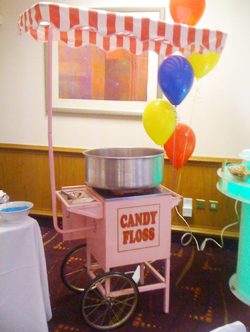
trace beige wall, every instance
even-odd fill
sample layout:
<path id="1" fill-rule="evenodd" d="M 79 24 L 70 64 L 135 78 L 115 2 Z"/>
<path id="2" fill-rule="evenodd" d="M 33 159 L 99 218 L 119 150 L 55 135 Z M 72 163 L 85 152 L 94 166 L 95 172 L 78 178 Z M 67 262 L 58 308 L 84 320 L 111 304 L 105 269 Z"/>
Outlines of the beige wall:
<path id="1" fill-rule="evenodd" d="M 219 234 L 221 228 L 235 218 L 233 201 L 219 193 L 216 187 L 217 177 L 216 172 L 223 157 L 236 159 L 242 149 L 250 148 L 250 126 L 249 107 L 250 65 L 249 59 L 250 49 L 250 0 L 208 0 L 204 14 L 197 26 L 220 30 L 228 33 L 226 47 L 217 66 L 199 82 L 195 81 L 193 88 L 188 96 L 177 109 L 179 121 L 190 125 L 196 134 L 196 148 L 193 155 L 194 159 L 183 168 L 178 192 L 185 197 L 218 200 L 220 208 L 218 213 L 195 211 L 190 223 L 193 228 L 204 233 Z M 4 18 L 0 30 L 0 144 L 21 144 L 35 147 L 24 154 L 19 151 L 3 152 L 0 159 L 1 173 L 0 189 L 7 191 L 14 199 L 29 199 L 35 202 L 39 213 L 49 214 L 51 205 L 47 164 L 47 153 L 43 154 L 35 146 L 47 146 L 47 121 L 45 97 L 44 52 L 44 45 L 37 43 L 28 35 L 19 35 L 17 29 L 17 20 L 20 13 L 34 4 L 34 0 L 0 0 L 0 14 Z M 85 149 L 97 147 L 118 146 L 155 146 L 145 132 L 140 117 L 119 117 L 79 114 L 61 114 L 55 114 L 53 121 L 53 146 Z M 79 155 L 75 156 L 70 155 L 57 158 L 57 178 L 69 176 L 69 184 L 78 184 L 81 174 L 75 171 L 74 165 L 79 163 Z M 71 0 L 70 4 L 93 7 L 132 7 L 136 4 L 131 0 L 81 0 Z M 166 20 L 171 21 L 167 1 L 155 0 L 153 6 L 165 7 Z M 171 167 L 167 159 L 164 185 L 171 187 Z M 152 1 L 137 0 L 136 7 L 152 6 Z M 183 223 L 174 215 L 173 226 L 183 228 Z M 66 165 L 71 171 L 60 170 L 60 162 L 64 163 L 67 158 Z M 218 157 L 218 163 L 202 162 L 203 157 L 207 160 Z M 41 191 L 46 192 L 46 197 L 40 194 Z M 66 0 L 61 0 L 62 4 L 70 2 Z M 39 194 L 36 190 L 39 183 Z M 24 167 L 28 163 L 31 168 Z M 233 233 L 237 235 L 237 227 Z M 194 161 L 197 156 L 198 164 Z"/>

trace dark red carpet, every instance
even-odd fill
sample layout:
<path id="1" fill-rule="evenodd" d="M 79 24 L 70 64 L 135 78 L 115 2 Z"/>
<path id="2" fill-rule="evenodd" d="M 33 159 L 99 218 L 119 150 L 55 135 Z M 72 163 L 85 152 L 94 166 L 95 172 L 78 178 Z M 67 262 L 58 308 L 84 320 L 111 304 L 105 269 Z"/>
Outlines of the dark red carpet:
<path id="1" fill-rule="evenodd" d="M 178 235 L 173 234 L 172 238 L 171 261 L 170 312 L 167 314 L 163 313 L 163 290 L 140 293 L 138 306 L 135 313 L 130 320 L 116 330 L 121 332 L 156 331 L 183 332 L 208 332 L 218 327 L 238 320 L 245 324 L 250 332 L 250 307 L 239 301 L 230 291 L 228 282 L 230 278 L 236 271 L 237 253 L 237 243 L 232 246 L 228 245 L 223 249 L 210 245 L 202 252 L 198 252 L 194 246 L 183 247 L 180 243 Z M 78 241 L 62 242 L 62 237 L 51 227 L 47 227 L 45 223 L 40 223 L 43 237 L 46 259 L 53 316 L 49 324 L 49 332 L 56 332 L 97 331 L 87 326 L 80 313 L 80 299 L 81 295 L 66 288 L 60 278 L 60 267 L 63 259 L 68 252 L 80 242 Z"/>

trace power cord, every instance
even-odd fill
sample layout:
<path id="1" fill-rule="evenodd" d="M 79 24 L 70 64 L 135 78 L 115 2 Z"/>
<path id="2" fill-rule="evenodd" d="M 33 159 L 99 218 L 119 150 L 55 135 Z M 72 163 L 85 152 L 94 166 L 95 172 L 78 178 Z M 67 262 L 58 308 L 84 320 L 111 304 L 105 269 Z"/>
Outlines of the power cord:
<path id="1" fill-rule="evenodd" d="M 212 238 L 205 238 L 205 239 L 200 246 L 190 227 L 188 223 L 185 219 L 179 212 L 177 207 L 176 205 L 175 209 L 178 215 L 184 222 L 188 228 L 190 232 L 186 232 L 181 238 L 181 244 L 184 246 L 186 246 L 190 244 L 192 240 L 194 240 L 198 251 L 203 251 L 205 248 L 208 241 L 212 241 L 218 246 L 221 248 L 225 247 L 224 246 L 223 235 L 226 229 L 233 226 L 238 224 L 240 220 L 237 208 L 238 201 L 236 201 L 235 204 L 235 211 L 237 218 L 237 222 L 232 223 L 226 226 L 222 229 L 221 236 L 221 244 Z M 186 243 L 184 240 L 186 236 L 189 236 L 189 238 Z"/>

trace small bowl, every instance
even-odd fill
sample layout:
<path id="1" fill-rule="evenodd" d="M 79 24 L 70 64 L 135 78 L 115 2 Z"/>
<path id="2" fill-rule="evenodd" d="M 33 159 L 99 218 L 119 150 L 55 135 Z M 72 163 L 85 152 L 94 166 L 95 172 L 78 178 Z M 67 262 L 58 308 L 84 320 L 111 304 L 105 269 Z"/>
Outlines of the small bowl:
<path id="1" fill-rule="evenodd" d="M 0 215 L 6 222 L 11 223 L 18 223 L 24 221 L 27 217 L 30 211 L 33 206 L 33 203 L 25 201 L 14 201 L 16 202 L 11 202 L 0 204 Z"/>
<path id="2" fill-rule="evenodd" d="M 239 181 L 245 182 L 249 179 L 250 173 L 248 170 L 247 166 L 242 164 L 228 164 L 227 166 L 230 173 L 233 178 Z"/>

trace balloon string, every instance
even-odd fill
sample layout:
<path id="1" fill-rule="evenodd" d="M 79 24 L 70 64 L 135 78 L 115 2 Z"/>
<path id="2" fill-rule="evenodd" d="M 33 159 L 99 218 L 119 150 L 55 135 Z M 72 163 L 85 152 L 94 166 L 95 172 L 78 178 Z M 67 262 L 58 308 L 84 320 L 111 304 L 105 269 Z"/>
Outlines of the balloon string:
<path id="1" fill-rule="evenodd" d="M 200 103 L 201 103 L 202 100 L 201 95 L 201 90 L 200 92 L 202 83 L 201 81 L 197 79 L 197 85 L 194 98 L 193 102 L 191 115 L 190 119 L 190 123 L 189 126 L 191 127 L 192 122 L 194 114 L 195 106 Z"/>
<path id="2" fill-rule="evenodd" d="M 174 191 L 174 167 L 172 164 L 172 185 L 171 190 Z"/>
<path id="3" fill-rule="evenodd" d="M 182 169 L 181 167 L 179 174 L 178 181 L 177 190 L 176 188 L 177 194 L 179 192 L 179 188 L 181 180 L 182 174 Z"/>
<path id="4" fill-rule="evenodd" d="M 190 119 L 189 128 L 187 133 L 187 137 L 186 137 L 184 149 L 182 159 L 182 164 L 183 164 L 186 151 L 187 147 L 189 134 L 191 129 L 191 126 L 193 118 L 195 108 L 196 104 L 201 102 L 201 91 L 200 93 L 201 85 L 201 81 L 200 81 L 197 79 L 198 86 L 196 88 L 195 94 L 193 102 L 191 115 Z M 179 184 L 178 185 L 179 187 Z"/>
<path id="5" fill-rule="evenodd" d="M 187 147 L 188 139 L 193 119 L 195 108 L 196 105 L 202 102 L 201 94 L 201 90 L 202 83 L 201 81 L 197 79 L 197 84 L 195 92 L 195 94 L 193 102 L 192 109 L 189 126 L 190 127 L 187 134 L 187 139 L 186 137 L 184 151 L 182 158 L 182 163 L 183 163 Z M 175 153 L 176 131 L 174 130 L 173 150 L 173 163 L 174 165 L 175 157 Z M 172 191 L 174 187 L 174 166 L 172 166 Z M 181 179 L 182 172 L 179 173 L 177 188 L 177 192 L 178 192 Z M 179 121 L 179 117 L 177 112 L 176 109 L 177 106 L 175 106 L 175 115 L 176 125 Z"/>
<path id="6" fill-rule="evenodd" d="M 175 161 L 174 163 L 175 159 L 175 148 L 176 134 L 176 130 L 174 130 L 173 145 L 173 158 L 172 173 L 172 192 L 174 189 L 174 167 Z M 176 106 L 174 107 L 175 117 L 175 122 L 177 125 L 178 117 L 176 109 Z"/>
<path id="7" fill-rule="evenodd" d="M 172 191 L 174 191 L 174 169 L 175 153 L 175 137 L 176 139 L 175 135 L 176 137 L 175 133 L 175 129 L 174 131 L 173 146 L 173 158 L 172 173 Z"/>

